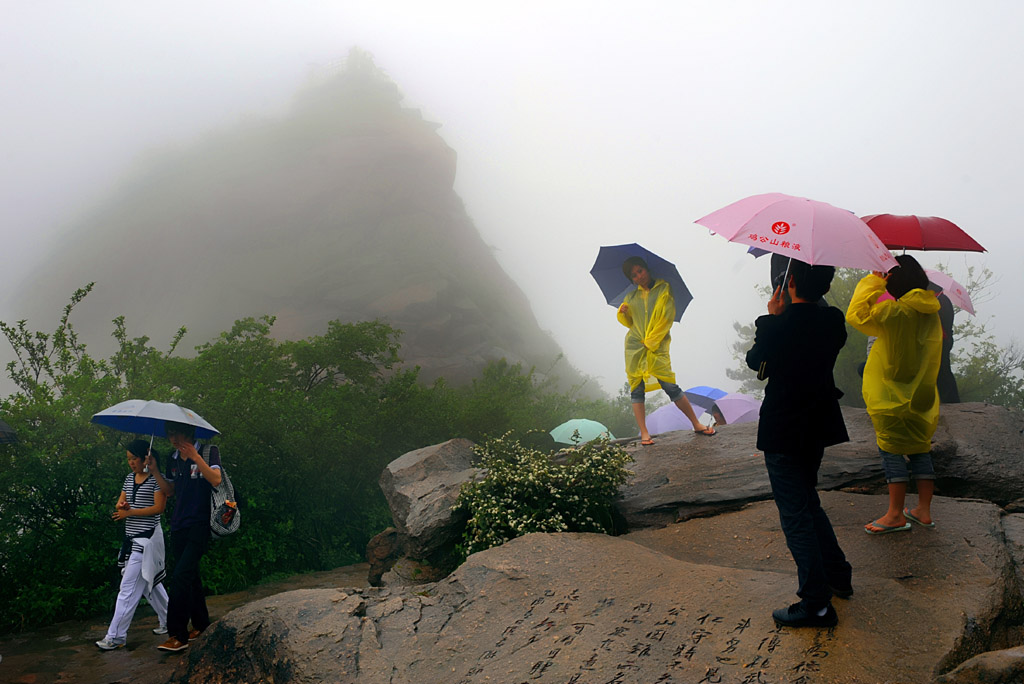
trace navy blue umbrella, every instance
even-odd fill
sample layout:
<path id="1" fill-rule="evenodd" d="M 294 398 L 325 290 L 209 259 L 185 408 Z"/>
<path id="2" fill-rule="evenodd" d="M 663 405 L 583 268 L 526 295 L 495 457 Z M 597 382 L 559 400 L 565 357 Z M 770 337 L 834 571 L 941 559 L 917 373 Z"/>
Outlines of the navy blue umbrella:
<path id="1" fill-rule="evenodd" d="M 691 404 L 697 405 L 706 410 L 710 411 L 718 399 L 725 397 L 728 393 L 718 388 L 707 386 L 695 386 L 684 391 L 685 395 Z"/>
<path id="2" fill-rule="evenodd" d="M 663 279 L 669 284 L 675 304 L 675 322 L 680 320 L 686 308 L 693 298 L 681 277 L 675 265 L 635 243 L 611 246 L 602 246 L 590 272 L 600 288 L 608 304 L 617 308 L 624 300 L 627 294 L 637 287 L 622 273 L 622 264 L 628 257 L 639 256 L 647 263 L 654 279 Z"/>
<path id="3" fill-rule="evenodd" d="M 1 420 L 0 421 L 0 444 L 9 443 L 16 443 L 18 440 L 14 431 L 8 424 Z"/>

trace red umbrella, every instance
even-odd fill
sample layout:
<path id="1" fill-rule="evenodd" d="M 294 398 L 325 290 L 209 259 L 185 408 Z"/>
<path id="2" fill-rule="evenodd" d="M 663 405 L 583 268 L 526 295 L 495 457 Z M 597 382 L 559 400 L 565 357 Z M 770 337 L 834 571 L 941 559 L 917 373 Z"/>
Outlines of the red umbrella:
<path id="1" fill-rule="evenodd" d="M 972 251 L 982 252 L 986 251 L 981 245 L 955 224 L 945 219 L 937 217 L 906 215 L 878 214 L 861 218 L 889 249 Z"/>

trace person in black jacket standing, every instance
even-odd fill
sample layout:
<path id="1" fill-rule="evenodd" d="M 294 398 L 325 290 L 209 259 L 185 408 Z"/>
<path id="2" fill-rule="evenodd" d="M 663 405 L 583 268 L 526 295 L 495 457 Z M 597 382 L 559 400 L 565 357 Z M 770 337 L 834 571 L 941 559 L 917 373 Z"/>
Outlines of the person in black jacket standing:
<path id="1" fill-rule="evenodd" d="M 829 627 L 839 622 L 830 597 L 849 598 L 853 592 L 851 581 L 852 569 L 838 543 L 829 518 L 821 507 L 815 484 L 825 447 L 849 440 L 838 401 L 842 393 L 834 386 L 833 367 L 847 336 L 844 313 L 833 307 L 819 305 L 819 300 L 829 289 L 835 270 L 832 266 L 813 266 L 793 260 L 785 284 L 778 286 L 768 304 L 769 314 L 755 319 L 755 342 L 746 355 L 746 364 L 768 380 L 758 426 L 757 448 L 765 453 L 765 461 L 783 532 L 798 569 L 798 603 L 773 611 L 773 619 L 779 624 L 796 627 L 806 626 Z"/>

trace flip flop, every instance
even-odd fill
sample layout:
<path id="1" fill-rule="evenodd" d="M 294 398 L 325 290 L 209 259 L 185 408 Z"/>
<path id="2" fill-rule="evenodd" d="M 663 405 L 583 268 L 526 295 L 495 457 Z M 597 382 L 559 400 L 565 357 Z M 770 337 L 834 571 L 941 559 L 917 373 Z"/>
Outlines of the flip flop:
<path id="1" fill-rule="evenodd" d="M 655 442 L 652 438 L 648 440 L 641 440 L 640 444 L 643 446 L 650 446 L 655 444 Z"/>
<path id="2" fill-rule="evenodd" d="M 935 526 L 934 521 L 930 523 L 924 523 L 917 517 L 912 514 L 906 507 L 903 512 L 905 516 L 908 520 L 921 526 L 927 528 L 934 528 Z"/>
<path id="3" fill-rule="evenodd" d="M 708 437 L 713 436 L 717 434 L 713 427 L 709 426 L 705 426 L 704 430 L 694 430 L 695 434 Z"/>
<path id="4" fill-rule="evenodd" d="M 879 535 L 902 531 L 909 531 L 912 525 L 908 522 L 901 526 L 888 526 L 880 524 L 878 521 L 872 521 L 867 524 L 880 528 L 880 530 L 871 530 L 866 527 L 864 528 L 866 533 L 872 535 Z"/>

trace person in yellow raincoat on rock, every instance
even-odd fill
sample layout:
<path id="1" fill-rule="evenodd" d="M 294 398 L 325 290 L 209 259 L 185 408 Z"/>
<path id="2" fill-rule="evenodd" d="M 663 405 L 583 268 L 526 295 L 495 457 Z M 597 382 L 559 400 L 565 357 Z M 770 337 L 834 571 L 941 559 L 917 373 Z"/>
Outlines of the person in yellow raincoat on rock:
<path id="1" fill-rule="evenodd" d="M 936 384 L 941 359 L 942 331 L 938 313 L 940 306 L 935 294 L 927 289 L 928 279 L 918 262 L 908 254 L 895 257 L 899 264 L 886 274 L 875 272 L 864 277 L 857 285 L 846 315 L 847 322 L 856 329 L 877 339 L 871 348 L 864 370 L 862 390 L 868 414 L 872 419 L 889 489 L 889 507 L 884 516 L 864 526 L 869 535 L 909 530 L 912 521 L 926 527 L 935 527 L 930 512 L 935 476 L 930 453 L 932 437 L 938 423 L 939 399 Z M 919 503 L 913 510 L 903 507 L 911 472 L 917 485 Z M 886 290 L 895 300 L 877 301 Z"/>
<path id="2" fill-rule="evenodd" d="M 669 355 L 670 330 L 675 318 L 675 305 L 670 286 L 666 281 L 654 278 L 642 257 L 634 256 L 625 260 L 622 265 L 623 274 L 638 287 L 628 295 L 618 309 L 617 318 L 628 330 L 625 339 L 625 366 L 631 393 L 632 408 L 640 431 L 642 446 L 654 444 L 646 424 L 645 407 L 645 392 L 658 390 L 659 385 L 694 426 L 696 433 L 708 436 L 715 435 L 715 429 L 700 424 L 690 403 L 676 382 Z"/>

